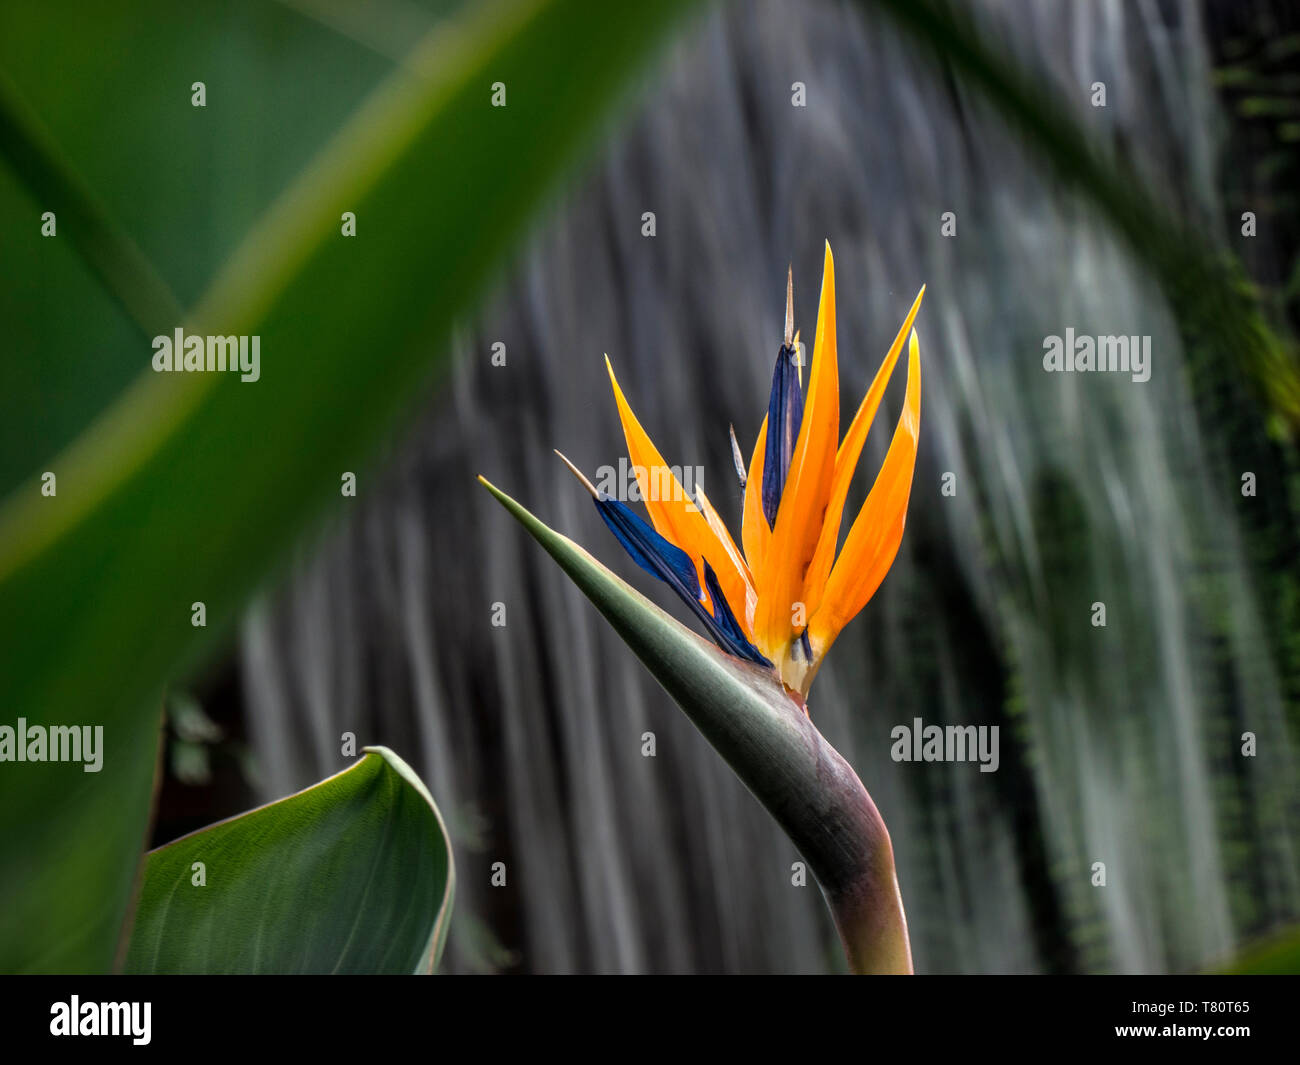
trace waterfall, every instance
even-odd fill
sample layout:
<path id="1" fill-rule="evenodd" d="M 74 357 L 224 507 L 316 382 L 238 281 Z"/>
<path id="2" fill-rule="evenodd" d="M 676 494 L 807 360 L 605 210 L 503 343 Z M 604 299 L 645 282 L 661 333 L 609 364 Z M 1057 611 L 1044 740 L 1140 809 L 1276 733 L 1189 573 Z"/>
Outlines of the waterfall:
<path id="1" fill-rule="evenodd" d="M 552 447 L 590 472 L 626 454 L 602 359 L 608 353 L 635 411 L 670 463 L 704 467 L 710 497 L 734 530 L 740 522 L 727 425 L 749 450 L 759 427 L 782 326 L 786 264 L 793 263 L 796 325 L 812 336 L 824 238 L 836 253 L 842 426 L 855 408 L 921 283 L 929 285 L 918 324 L 924 377 L 920 452 L 904 544 L 883 588 L 837 643 L 811 692 L 812 719 L 858 771 L 891 829 L 918 971 L 1165 971 L 1207 967 L 1255 931 L 1300 912 L 1295 744 L 1241 529 L 1239 476 L 1195 414 L 1179 332 L 1159 289 L 1090 211 L 1046 180 L 989 111 L 856 5 L 766 1 L 716 9 L 668 53 L 628 123 L 570 186 L 480 317 L 457 334 L 455 367 L 331 521 L 242 620 L 239 654 L 248 724 L 268 799 L 342 768 L 341 733 L 394 747 L 420 771 L 450 823 L 460 880 L 446 968 L 541 971 L 829 971 L 842 963 L 816 886 L 796 886 L 794 848 L 564 575 L 474 481 L 480 471 L 676 614 L 679 608 L 627 561 Z M 984 5 L 1008 49 L 1078 102 L 1078 116 L 1191 217 L 1216 224 L 1214 105 L 1202 28 L 1191 5 L 999 2 Z M 1000 726 L 1001 767 L 893 762 L 890 731 L 913 722 Z M 1151 337 L 1151 376 L 1044 373 L 1043 338 L 1065 333 Z M 879 413 L 849 505 L 854 513 L 882 459 L 903 396 L 900 372 Z M 1240 757 L 1242 732 L 1256 733 L 1259 755 Z M 1089 87 L 1101 81 L 1108 103 L 1092 107 Z M 793 83 L 805 83 L 807 107 L 792 106 Z M 956 236 L 941 235 L 942 214 L 954 212 Z M 505 863 L 506 885 L 491 885 L 493 863 Z"/>

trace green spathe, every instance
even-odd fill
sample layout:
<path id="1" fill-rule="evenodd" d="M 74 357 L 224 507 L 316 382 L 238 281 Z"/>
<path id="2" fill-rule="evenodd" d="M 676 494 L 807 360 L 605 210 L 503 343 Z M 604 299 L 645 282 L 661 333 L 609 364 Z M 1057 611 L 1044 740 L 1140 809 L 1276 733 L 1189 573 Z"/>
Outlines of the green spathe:
<path id="1" fill-rule="evenodd" d="M 99 773 L 103 762 L 103 726 L 75 725 L 28 726 L 25 718 L 19 717 L 16 726 L 0 725 L 0 762 L 83 762 L 84 772 Z"/>

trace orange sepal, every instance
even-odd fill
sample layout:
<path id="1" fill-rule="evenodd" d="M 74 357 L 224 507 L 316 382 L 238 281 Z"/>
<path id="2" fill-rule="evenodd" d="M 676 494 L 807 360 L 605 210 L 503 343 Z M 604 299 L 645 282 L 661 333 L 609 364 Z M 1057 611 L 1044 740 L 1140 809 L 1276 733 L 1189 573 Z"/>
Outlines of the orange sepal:
<path id="1" fill-rule="evenodd" d="M 821 659 L 845 625 L 865 606 L 880 585 L 893 562 L 901 542 L 915 466 L 919 431 L 921 383 L 918 340 L 913 330 L 909 346 L 908 380 L 904 407 L 878 477 L 851 528 L 843 548 L 830 573 L 821 605 L 810 621 L 809 634 L 815 659 Z"/>
<path id="2" fill-rule="evenodd" d="M 766 415 L 760 429 L 749 467 L 745 486 L 742 522 L 742 541 L 747 562 L 754 577 L 756 589 L 762 591 L 759 579 L 771 534 L 762 506 L 762 482 L 764 470 L 767 426 Z"/>
<path id="3" fill-rule="evenodd" d="M 834 560 L 847 495 L 867 436 L 902 349 L 919 311 L 926 288 L 922 286 L 880 366 L 841 443 L 836 458 L 832 486 L 821 533 L 805 582 L 805 601 L 810 618 L 820 606 L 826 583 Z"/>
<path id="4" fill-rule="evenodd" d="M 770 542 L 765 552 L 758 583 L 759 595 L 754 628 L 754 642 L 772 660 L 780 662 L 793 636 L 803 631 L 808 615 L 803 609 L 803 624 L 795 624 L 797 604 L 802 602 L 804 578 L 818 543 L 832 482 L 838 438 L 839 406 L 835 317 L 834 265 L 829 243 L 825 249 L 823 281 L 809 385 L 801 424 Z"/>
<path id="5" fill-rule="evenodd" d="M 707 604 L 703 563 L 706 559 L 714 571 L 733 614 L 745 625 L 754 612 L 747 605 L 751 597 L 756 598 L 752 580 L 731 537 L 720 520 L 709 521 L 701 508 L 687 495 L 680 482 L 642 427 L 627 402 L 607 356 L 606 362 L 627 444 L 629 454 L 646 507 L 656 531 L 686 552 L 695 561 L 704 600 Z M 663 492 L 664 480 L 670 476 L 672 483 Z"/>

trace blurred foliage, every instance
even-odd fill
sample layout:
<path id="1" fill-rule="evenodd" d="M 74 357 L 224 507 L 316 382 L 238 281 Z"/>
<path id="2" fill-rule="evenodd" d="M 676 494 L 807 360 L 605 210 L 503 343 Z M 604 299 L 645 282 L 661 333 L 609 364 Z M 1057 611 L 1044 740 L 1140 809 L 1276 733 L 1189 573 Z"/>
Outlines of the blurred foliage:
<path id="1" fill-rule="evenodd" d="M 565 171 L 687 2 L 617 11 L 589 0 L 481 4 L 430 30 L 393 69 L 321 26 L 277 7 L 145 3 L 109 12 L 90 4 L 76 14 L 26 7 L 3 10 L 0 148 L 28 189 L 6 183 L 4 316 L 20 358 L 5 361 L 3 486 L 15 489 L 0 513 L 0 637 L 12 659 L 10 703 L 33 722 L 102 722 L 111 747 L 101 775 L 72 780 L 66 766 L 44 765 L 0 777 L 1 962 L 6 969 L 106 969 L 113 959 L 146 826 L 165 679 L 223 626 L 309 517 L 337 496 L 340 472 L 364 469 L 368 455 L 416 400 L 445 355 L 450 327 L 476 300 Z M 192 334 L 260 335 L 264 360 L 257 384 L 212 374 L 152 374 L 149 337 L 182 325 Z M 145 262 L 156 254 L 160 275 L 191 310 L 181 321 Z M 334 131 L 308 167 L 283 193 L 278 188 L 304 153 Z M 64 217 L 56 238 L 40 237 L 40 214 L 53 202 Z M 85 263 L 134 317 L 128 320 L 88 282 Z M 33 471 L 56 471 L 58 496 L 43 498 Z M 356 212 L 358 237 L 340 237 L 341 212 Z M 489 106 L 494 81 L 508 85 L 508 107 Z M 206 81 L 207 107 L 191 106 L 191 84 Z M 191 626 L 191 603 L 206 603 L 207 628 Z M 71 438 L 118 392 L 112 407 L 68 447 Z M 572 55 L 584 55 L 581 78 L 573 77 Z M 208 266 L 226 260 L 211 285 Z"/>
<path id="2" fill-rule="evenodd" d="M 1293 328 L 1300 325 L 1300 177 L 1300 144 L 1294 134 L 1294 118 L 1300 112 L 1300 14 L 1293 6 L 1254 3 L 1219 12 L 1210 29 L 1219 51 L 1214 80 L 1228 116 L 1224 154 L 1236 164 L 1224 170 L 1224 194 L 1231 218 L 1248 211 L 1256 216 L 1257 236 L 1243 245 L 1243 255 L 1264 301 L 1278 316 L 1285 316 Z"/>
<path id="3" fill-rule="evenodd" d="M 174 691 L 167 696 L 165 707 L 167 719 L 172 733 L 168 747 L 168 760 L 171 771 L 178 780 L 187 785 L 205 785 L 211 781 L 211 766 L 209 748 L 224 738 L 220 727 L 208 717 L 196 698 L 188 692 Z"/>

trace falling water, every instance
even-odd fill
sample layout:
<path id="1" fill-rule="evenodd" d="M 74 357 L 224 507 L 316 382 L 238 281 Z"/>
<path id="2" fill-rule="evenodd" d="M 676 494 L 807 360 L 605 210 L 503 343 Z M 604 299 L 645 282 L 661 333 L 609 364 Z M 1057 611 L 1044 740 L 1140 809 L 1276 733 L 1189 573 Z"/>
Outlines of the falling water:
<path id="1" fill-rule="evenodd" d="M 920 971 L 1193 970 L 1223 956 L 1251 932 L 1299 912 L 1295 753 L 1238 522 L 1238 477 L 1195 416 L 1178 331 L 1159 290 L 1088 211 L 1044 179 L 980 102 L 939 75 L 888 29 L 850 6 L 767 2 L 717 10 L 669 55 L 635 118 L 568 193 L 477 325 L 456 338 L 457 366 L 404 437 L 362 482 L 358 501 L 299 558 L 286 582 L 245 616 L 240 650 L 248 717 L 267 795 L 279 795 L 341 767 L 340 733 L 394 746 L 418 767 L 450 820 L 460 875 L 449 967 L 549 971 L 822 971 L 838 965 L 834 936 L 815 889 L 791 883 L 795 850 L 580 594 L 473 480 L 480 471 L 650 592 L 550 449 L 592 470 L 625 454 L 601 357 L 608 352 L 636 411 L 671 463 L 704 466 L 712 500 L 738 526 L 727 425 L 752 444 L 780 336 L 786 263 L 793 261 L 797 326 L 812 331 L 824 237 L 836 252 L 842 392 L 847 418 L 922 282 L 923 417 L 920 455 L 904 547 L 880 593 L 840 640 L 812 693 L 812 718 L 858 770 L 891 828 Z M 989 4 L 1010 48 L 1079 104 L 1079 116 L 1196 220 L 1217 219 L 1209 62 L 1192 6 Z M 1001 768 L 891 761 L 890 729 L 920 716 L 925 722 L 1000 725 Z M 1152 378 L 1043 372 L 1043 337 L 1065 332 L 1152 336 Z M 901 398 L 901 379 L 883 406 L 863 463 L 879 466 Z M 1258 735 L 1257 759 L 1237 756 L 1241 731 Z M 1107 107 L 1089 106 L 1094 81 L 1107 83 Z M 792 107 L 792 83 L 806 83 L 807 107 Z M 955 212 L 957 236 L 940 235 L 944 211 Z M 642 236 L 643 212 L 655 212 L 656 236 Z M 643 733 L 655 733 L 656 757 L 642 757 Z M 1105 862 L 1106 887 L 1092 886 L 1094 862 Z M 494 342 L 506 344 L 506 366 L 491 365 Z M 505 862 L 507 885 L 489 883 L 496 862 Z"/>

